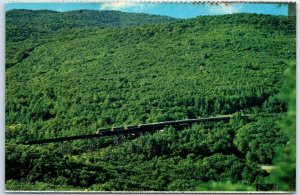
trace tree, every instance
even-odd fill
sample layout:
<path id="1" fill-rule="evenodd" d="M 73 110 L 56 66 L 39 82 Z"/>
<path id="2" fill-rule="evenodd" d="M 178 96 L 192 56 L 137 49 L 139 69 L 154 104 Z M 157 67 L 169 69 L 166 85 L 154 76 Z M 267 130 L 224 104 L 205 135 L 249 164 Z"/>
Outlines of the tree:
<path id="1" fill-rule="evenodd" d="M 277 189 L 275 190 L 288 191 L 296 191 L 296 63 L 294 62 L 290 64 L 289 68 L 286 73 L 287 79 L 286 83 L 281 94 L 284 99 L 288 105 L 288 112 L 286 117 L 280 122 L 280 126 L 288 136 L 289 140 L 285 146 L 277 152 L 276 157 L 274 161 L 276 168 L 271 173 L 271 177 L 272 181 L 276 183 Z"/>

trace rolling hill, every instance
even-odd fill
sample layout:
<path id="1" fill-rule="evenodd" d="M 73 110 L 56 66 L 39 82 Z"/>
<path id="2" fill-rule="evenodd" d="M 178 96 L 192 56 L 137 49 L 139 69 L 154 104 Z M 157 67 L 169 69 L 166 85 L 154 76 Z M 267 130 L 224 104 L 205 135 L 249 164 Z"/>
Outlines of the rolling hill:
<path id="1" fill-rule="evenodd" d="M 142 25 L 160 23 L 170 21 L 174 21 L 175 19 L 170 17 L 145 14 L 128 13 L 117 11 L 106 11 L 84 10 L 64 12 L 59 12 L 47 10 L 39 10 L 35 11 L 31 10 L 27 10 L 11 10 L 6 13 L 6 19 L 7 41 L 21 41 L 27 38 L 38 36 L 40 35 L 45 36 L 45 34 L 63 29 L 83 28 L 104 27 L 119 27 L 123 28 Z"/>
<path id="2" fill-rule="evenodd" d="M 6 44 L 10 45 L 6 52 L 7 58 L 6 67 L 8 68 L 21 61 L 27 54 L 35 46 L 42 44 L 51 40 L 49 36 L 52 33 L 64 30 L 82 28 L 88 30 L 92 28 L 124 28 L 141 25 L 154 24 L 176 20 L 176 19 L 164 16 L 160 16 L 145 14 L 128 13 L 117 11 L 106 11 L 84 10 L 65 12 L 59 12 L 47 10 L 38 10 L 36 11 L 23 9 L 25 10 L 11 10 L 6 13 Z M 68 31 L 63 33 L 69 33 Z"/>
<path id="3" fill-rule="evenodd" d="M 46 168 L 41 164 L 38 168 L 24 168 L 33 172 L 25 173 L 8 172 L 16 177 L 9 177 L 12 188 L 21 188 L 15 182 L 21 178 L 27 178 L 29 182 L 45 182 L 46 188 L 55 188 L 61 183 L 67 188 L 89 188 L 89 190 L 187 190 L 204 189 L 200 184 L 229 181 L 238 184 L 250 186 L 257 190 L 271 190 L 273 185 L 264 181 L 268 174 L 257 168 L 257 164 L 271 164 L 275 150 L 286 143 L 287 138 L 276 124 L 287 110 L 286 103 L 281 99 L 279 94 L 285 81 L 284 71 L 295 61 L 295 23 L 287 17 L 251 14 L 237 14 L 217 16 L 203 16 L 191 19 L 177 20 L 167 17 L 109 11 L 102 12 L 85 10 L 62 13 L 50 11 L 13 10 L 7 14 L 6 127 L 6 140 L 8 144 L 29 139 L 39 139 L 95 132 L 97 128 L 192 118 L 241 112 L 257 115 L 249 121 L 240 119 L 233 120 L 229 124 L 217 123 L 208 128 L 202 125 L 195 125 L 178 132 L 173 128 L 168 128 L 162 133 L 148 134 L 135 139 L 130 139 L 117 146 L 110 145 L 117 137 L 100 139 L 102 145 L 108 146 L 87 157 L 90 160 L 84 160 L 80 153 L 87 148 L 87 142 L 81 141 L 71 143 L 74 150 L 72 157 L 49 154 L 48 149 L 56 151 L 57 145 L 52 145 L 35 148 L 28 146 L 26 150 L 52 156 L 53 161 L 69 162 L 55 165 L 62 172 L 51 173 L 51 168 L 45 176 L 38 176 L 38 170 Z M 14 166 L 24 167 L 28 159 L 16 160 L 24 148 L 13 145 L 16 149 L 16 155 L 10 158 L 17 161 Z M 267 118 L 257 113 L 278 113 L 279 117 Z M 28 151 L 28 157 L 43 163 L 42 157 L 32 156 Z M 20 186 L 33 185 L 27 183 Z"/>

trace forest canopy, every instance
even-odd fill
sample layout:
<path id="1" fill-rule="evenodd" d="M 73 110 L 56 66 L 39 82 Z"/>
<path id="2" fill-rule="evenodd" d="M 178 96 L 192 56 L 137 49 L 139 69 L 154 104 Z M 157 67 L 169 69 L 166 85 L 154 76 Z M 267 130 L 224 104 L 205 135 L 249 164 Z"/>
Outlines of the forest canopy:
<path id="1" fill-rule="evenodd" d="M 177 191 L 236 190 L 246 191 L 251 190 L 295 190 L 290 184 L 282 189 L 280 184 L 272 182 L 269 170 L 261 169 L 263 165 L 273 166 L 273 161 L 277 150 L 284 148 L 290 139 L 284 125 L 277 125 L 287 116 L 287 112 L 290 108 L 282 94 L 283 86 L 287 79 L 284 73 L 288 66 L 296 60 L 296 50 L 295 21 L 287 17 L 255 14 L 236 14 L 216 16 L 202 16 L 191 19 L 179 20 L 170 17 L 112 11 L 95 11 L 83 10 L 67 12 L 20 10 L 13 10 L 6 13 L 6 186 L 7 190 L 88 190 L 92 191 L 137 190 Z M 234 115 L 229 123 L 222 122 L 198 124 L 182 127 L 167 127 L 161 131 L 134 136 L 121 140 L 118 136 L 70 142 L 71 151 L 63 152 L 60 144 L 26 146 L 15 144 L 28 140 L 34 140 L 93 133 L 99 128 L 141 124 L 146 123 L 198 118 L 219 115 Z M 248 119 L 241 118 L 240 114 L 251 114 Z"/>

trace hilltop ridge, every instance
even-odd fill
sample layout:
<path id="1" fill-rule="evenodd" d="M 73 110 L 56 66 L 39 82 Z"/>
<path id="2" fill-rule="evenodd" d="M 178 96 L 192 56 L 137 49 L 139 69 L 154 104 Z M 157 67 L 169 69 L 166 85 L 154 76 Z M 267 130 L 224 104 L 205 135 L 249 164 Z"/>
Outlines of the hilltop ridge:
<path id="1" fill-rule="evenodd" d="M 160 23 L 177 20 L 171 17 L 154 15 L 139 13 L 130 13 L 118 11 L 107 11 L 85 10 L 80 10 L 64 12 L 60 12 L 48 10 L 27 10 L 23 9 L 21 10 L 11 10 L 6 12 L 6 19 L 7 41 L 21 41 L 34 36 L 45 35 L 45 33 L 49 33 L 63 29 L 67 29 L 97 27 L 129 27 L 143 25 Z M 18 26 L 18 28 L 13 28 L 13 26 Z"/>

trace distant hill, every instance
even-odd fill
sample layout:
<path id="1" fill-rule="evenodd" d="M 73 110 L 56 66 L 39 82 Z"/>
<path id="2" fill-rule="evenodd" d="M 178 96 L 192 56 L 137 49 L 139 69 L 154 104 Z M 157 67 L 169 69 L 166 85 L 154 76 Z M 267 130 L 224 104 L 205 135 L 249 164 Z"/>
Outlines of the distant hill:
<path id="1" fill-rule="evenodd" d="M 47 10 L 37 10 L 39 11 L 21 9 L 19 10 L 11 10 L 6 13 L 6 44 L 11 46 L 7 48 L 6 55 L 6 69 L 20 62 L 23 58 L 27 56 L 28 52 L 38 45 L 51 41 L 56 36 L 50 36 L 54 32 L 64 31 L 64 33 L 73 33 L 68 31 L 74 29 L 85 29 L 89 30 L 97 28 L 124 28 L 137 26 L 163 23 L 178 20 L 170 17 L 136 13 L 128 13 L 117 11 L 106 11 L 84 10 L 64 12 L 59 12 Z"/>
<path id="2" fill-rule="evenodd" d="M 127 13 L 119 11 L 106 11 L 84 10 L 64 12 L 59 12 L 47 10 L 26 10 L 22 9 L 20 10 L 13 10 L 6 12 L 6 19 L 7 41 L 21 41 L 27 38 L 36 36 L 40 35 L 44 35 L 48 33 L 63 29 L 70 29 L 82 27 L 86 28 L 103 27 L 128 27 L 151 24 L 160 23 L 177 20 L 170 17 L 136 13 Z"/>

